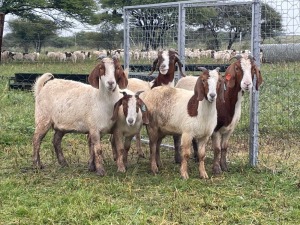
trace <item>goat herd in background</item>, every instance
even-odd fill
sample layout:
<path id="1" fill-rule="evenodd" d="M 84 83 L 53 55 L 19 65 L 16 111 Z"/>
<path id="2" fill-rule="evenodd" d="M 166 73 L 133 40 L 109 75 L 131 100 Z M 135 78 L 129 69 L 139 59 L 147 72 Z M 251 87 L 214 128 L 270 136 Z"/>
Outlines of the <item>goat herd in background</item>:
<path id="1" fill-rule="evenodd" d="M 55 62 L 82 62 L 89 59 L 96 59 L 100 54 L 109 55 L 115 55 L 120 58 L 124 58 L 124 49 L 117 49 L 110 52 L 103 50 L 95 50 L 93 51 L 79 50 L 71 52 L 69 51 L 61 52 L 63 51 L 47 51 L 43 54 L 36 52 L 29 53 L 25 53 L 10 51 L 5 50 L 1 52 L 1 62 L 24 61 L 35 62 L 42 59 L 46 61 Z M 185 57 L 189 59 L 193 59 L 197 60 L 202 59 L 212 59 L 218 63 L 229 63 L 230 58 L 231 58 L 237 54 L 244 54 L 248 55 L 251 54 L 249 50 L 244 50 L 241 52 L 234 50 L 221 50 L 217 51 L 213 50 L 205 50 L 193 48 L 185 48 Z M 138 61 L 141 60 L 150 62 L 154 60 L 158 57 L 158 51 L 152 50 L 146 51 L 142 51 L 138 49 L 129 51 L 129 55 L 130 59 Z M 263 53 L 261 50 L 260 55 L 260 62 L 264 61 L 263 60 Z"/>
<path id="2" fill-rule="evenodd" d="M 250 55 L 238 55 L 234 56 L 235 61 L 227 69 L 223 77 L 217 68 L 210 70 L 199 68 L 202 72 L 199 76 L 185 76 L 181 70 L 182 65 L 177 52 L 172 49 L 167 51 L 159 51 L 155 60 L 154 58 L 151 75 L 156 68 L 160 71 L 157 77 L 150 82 L 128 77 L 129 70 L 123 70 L 118 57 L 99 57 L 100 63 L 93 69 L 88 78 L 89 84 L 69 80 L 57 79 L 50 73 L 46 73 L 37 79 L 33 88 L 35 99 L 35 130 L 33 138 L 33 162 L 35 167 L 43 168 L 40 158 L 40 150 L 41 142 L 50 128 L 54 129 L 53 143 L 59 164 L 63 166 L 67 165 L 61 146 L 62 137 L 67 133 L 74 132 L 87 134 L 90 157 L 88 163 L 89 170 L 93 171 L 102 176 L 106 173 L 104 168 L 101 141 L 101 137 L 106 134 L 112 134 L 110 139 L 114 157 L 119 172 L 126 172 L 127 162 L 127 157 L 133 137 L 136 136 L 137 149 L 140 156 L 144 155 L 140 145 L 140 130 L 145 124 L 149 140 L 151 170 L 155 175 L 161 166 L 160 151 L 160 145 L 165 135 L 173 135 L 175 150 L 175 161 L 181 164 L 180 171 L 181 177 L 185 179 L 189 177 L 187 168 L 193 141 L 197 147 L 196 151 L 199 161 L 199 168 L 200 178 L 208 178 L 204 163 L 205 155 L 205 146 L 211 136 L 214 150 L 213 174 L 219 174 L 228 169 L 226 159 L 228 140 L 239 120 L 241 113 L 241 104 L 244 91 L 251 91 L 253 76 L 257 77 L 257 90 L 262 81 L 262 77 L 259 69 Z M 174 83 L 175 65 L 180 69 L 181 77 L 176 85 Z"/>

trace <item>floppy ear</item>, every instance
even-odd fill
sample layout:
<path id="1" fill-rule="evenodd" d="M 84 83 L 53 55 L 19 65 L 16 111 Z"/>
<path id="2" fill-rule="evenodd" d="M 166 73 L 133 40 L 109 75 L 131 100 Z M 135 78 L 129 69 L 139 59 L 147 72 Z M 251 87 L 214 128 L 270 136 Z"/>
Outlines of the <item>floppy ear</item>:
<path id="1" fill-rule="evenodd" d="M 256 72 L 255 74 L 257 78 L 256 87 L 257 92 L 260 85 L 261 85 L 263 81 L 260 70 L 257 68 L 256 71 Z"/>
<path id="2" fill-rule="evenodd" d="M 126 75 L 123 71 L 121 76 L 120 74 L 120 76 L 117 82 L 120 88 L 120 89 L 124 89 L 126 88 L 128 84 L 128 80 Z"/>
<path id="3" fill-rule="evenodd" d="M 149 76 L 152 75 L 156 68 L 158 62 L 158 58 L 156 58 L 153 62 L 152 69 L 151 67 L 151 72 L 148 74 Z"/>
<path id="4" fill-rule="evenodd" d="M 99 80 L 101 76 L 100 71 L 100 70 L 104 70 L 100 67 L 102 67 L 101 64 L 98 64 L 89 75 L 88 78 L 89 85 L 90 84 L 94 87 L 99 89 Z"/>
<path id="5" fill-rule="evenodd" d="M 227 69 L 225 73 L 225 80 L 226 82 L 228 87 L 233 88 L 235 85 L 236 70 L 236 66 L 235 63 L 233 64 L 231 64 Z"/>
<path id="6" fill-rule="evenodd" d="M 115 68 L 115 75 L 116 81 L 119 86 L 120 89 L 124 89 L 126 88 L 128 84 L 128 78 L 127 80 L 128 75 L 126 70 L 125 72 L 120 64 L 118 57 L 115 54 L 112 58 L 114 62 Z"/>
<path id="7" fill-rule="evenodd" d="M 149 124 L 149 114 L 146 104 L 139 98 L 137 98 L 137 101 L 140 109 L 142 113 L 142 116 L 143 124 Z"/>
<path id="8" fill-rule="evenodd" d="M 219 89 L 218 94 L 218 95 L 220 98 L 222 103 L 226 102 L 225 101 L 224 97 L 225 85 L 224 78 L 219 79 L 221 80 Z"/>
<path id="9" fill-rule="evenodd" d="M 114 106 L 113 115 L 111 118 L 111 120 L 115 121 L 116 119 L 117 121 L 119 107 L 122 105 L 123 97 L 120 99 L 118 99 L 120 100 L 116 102 Z"/>
<path id="10" fill-rule="evenodd" d="M 182 72 L 182 68 L 183 66 L 178 56 L 178 54 L 175 55 L 177 56 L 175 56 L 177 60 L 178 67 L 180 72 L 181 77 L 185 77 L 186 75 Z"/>
<path id="11" fill-rule="evenodd" d="M 194 94 L 197 98 L 197 101 L 201 101 L 203 100 L 205 96 L 203 95 L 205 95 L 204 91 L 204 87 L 201 77 L 202 77 L 201 74 L 198 78 L 194 88 Z"/>
<path id="12" fill-rule="evenodd" d="M 149 114 L 146 104 L 142 101 L 143 100 L 139 98 L 139 94 L 140 94 L 144 91 L 138 91 L 138 93 L 137 91 L 135 95 L 140 111 L 141 109 L 142 115 L 142 119 L 144 124 L 149 124 Z"/>

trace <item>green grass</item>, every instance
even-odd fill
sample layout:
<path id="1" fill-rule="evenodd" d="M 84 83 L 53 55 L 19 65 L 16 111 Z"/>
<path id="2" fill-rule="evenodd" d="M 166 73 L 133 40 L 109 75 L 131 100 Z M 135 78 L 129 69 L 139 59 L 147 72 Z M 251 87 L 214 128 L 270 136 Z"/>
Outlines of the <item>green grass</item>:
<path id="1" fill-rule="evenodd" d="M 212 154 L 209 142 L 207 150 L 206 168 L 210 178 L 206 180 L 199 179 L 197 165 L 193 160 L 189 161 L 189 180 L 180 179 L 179 165 L 175 164 L 173 150 L 162 148 L 163 166 L 158 175 L 154 176 L 150 173 L 149 156 L 149 149 L 147 145 L 142 145 L 147 159 L 137 159 L 134 142 L 130 153 L 128 170 L 125 174 L 117 173 L 117 168 L 112 156 L 107 135 L 102 140 L 104 150 L 105 166 L 107 173 L 106 177 L 99 177 L 87 170 L 88 150 L 85 135 L 67 134 L 63 141 L 63 149 L 70 167 L 62 168 L 58 165 L 51 142 L 53 131 L 49 132 L 42 143 L 41 158 L 46 168 L 42 170 L 33 169 L 31 160 L 32 152 L 31 138 L 34 131 L 34 100 L 31 92 L 8 89 L 8 77 L 18 72 L 89 73 L 96 63 L 92 61 L 85 64 L 39 63 L 35 64 L 25 63 L 0 65 L 0 149 L 0 224 L 173 224 L 299 224 L 300 217 L 299 173 L 300 169 L 299 144 L 299 76 L 296 69 L 299 64 L 279 65 L 262 65 L 262 72 L 265 82 L 260 93 L 260 126 L 259 165 L 253 168 L 248 165 L 248 130 L 249 118 L 248 93 L 245 97 L 243 114 L 238 128 L 230 141 L 229 161 L 230 171 L 217 177 L 211 176 Z M 172 144 L 168 137 L 164 142 Z"/>

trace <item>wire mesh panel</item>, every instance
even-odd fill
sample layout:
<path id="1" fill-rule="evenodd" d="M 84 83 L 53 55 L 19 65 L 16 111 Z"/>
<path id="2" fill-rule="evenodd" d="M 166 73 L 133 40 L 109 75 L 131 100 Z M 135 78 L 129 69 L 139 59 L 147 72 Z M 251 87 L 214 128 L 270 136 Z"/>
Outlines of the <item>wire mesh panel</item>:
<path id="1" fill-rule="evenodd" d="M 241 118 L 231 141 L 231 147 L 237 150 L 248 149 L 249 145 L 259 146 L 263 153 L 271 154 L 272 150 L 279 150 L 287 157 L 292 154 L 292 150 L 299 149 L 300 111 L 300 100 L 299 96 L 300 80 L 299 64 L 300 58 L 300 4 L 298 0 L 283 1 L 261 0 L 246 1 L 231 0 L 227 1 L 199 1 L 174 3 L 172 16 L 174 25 L 173 38 L 168 39 L 168 34 L 164 37 L 166 41 L 163 46 L 158 44 L 157 48 L 176 48 L 176 41 L 181 60 L 185 66 L 186 73 L 192 75 L 199 73 L 199 71 L 189 70 L 189 65 L 229 65 L 228 59 L 235 54 L 246 52 L 254 56 L 262 74 L 264 82 L 259 91 L 252 93 L 244 93 L 244 97 Z M 128 50 L 139 49 L 137 43 L 142 43 L 140 48 L 145 50 L 144 41 L 135 33 L 139 28 L 132 22 L 128 31 L 131 40 Z M 156 5 L 154 12 L 161 10 L 165 6 Z M 148 11 L 152 10 L 151 6 L 147 6 Z M 127 8 L 130 11 L 140 9 Z M 132 61 L 128 57 L 128 63 Z M 253 153 L 255 159 L 257 153 Z M 175 13 L 178 8 L 179 12 Z"/>

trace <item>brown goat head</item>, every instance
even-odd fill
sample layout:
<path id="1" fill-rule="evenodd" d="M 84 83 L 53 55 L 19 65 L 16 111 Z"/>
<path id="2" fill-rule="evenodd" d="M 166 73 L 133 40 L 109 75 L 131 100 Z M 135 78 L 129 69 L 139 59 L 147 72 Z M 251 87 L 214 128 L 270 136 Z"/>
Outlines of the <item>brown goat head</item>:
<path id="1" fill-rule="evenodd" d="M 101 59 L 100 63 L 93 69 L 88 78 L 88 81 L 93 87 L 98 88 L 99 88 L 99 79 L 101 79 L 101 77 L 106 75 L 107 69 L 107 64 L 112 63 L 114 64 L 114 75 L 116 83 L 118 84 L 121 89 L 123 89 L 127 87 L 128 81 L 127 77 L 117 57 L 113 57 L 112 59 L 105 57 L 100 57 L 97 59 Z"/>
<path id="2" fill-rule="evenodd" d="M 256 91 L 262 83 L 262 78 L 260 70 L 258 68 L 255 63 L 255 59 L 251 56 L 246 57 L 248 58 L 243 58 L 241 55 L 237 55 L 231 58 L 232 59 L 234 58 L 238 60 L 234 62 L 226 69 L 225 76 L 226 83 L 229 88 L 233 88 L 236 84 L 238 86 L 236 87 L 241 87 L 243 84 L 243 82 L 246 83 L 251 86 L 254 77 L 255 75 L 257 79 L 256 86 Z M 244 69 L 245 71 L 247 66 L 245 66 L 247 61 L 249 61 L 249 66 L 248 70 L 250 70 L 250 74 L 245 74 Z M 251 76 L 251 78 L 249 77 L 244 77 L 247 76 Z M 247 81 L 243 81 L 247 79 L 249 79 Z"/>
<path id="3" fill-rule="evenodd" d="M 155 70 L 158 69 L 160 73 L 164 75 L 168 73 L 175 73 L 175 67 L 177 63 L 181 76 L 185 77 L 184 76 L 186 75 L 182 72 L 182 64 L 179 58 L 178 52 L 173 49 L 169 49 L 171 50 L 162 50 L 158 52 L 158 56 L 153 62 L 153 63 L 150 74 L 148 75 L 152 75 Z"/>

